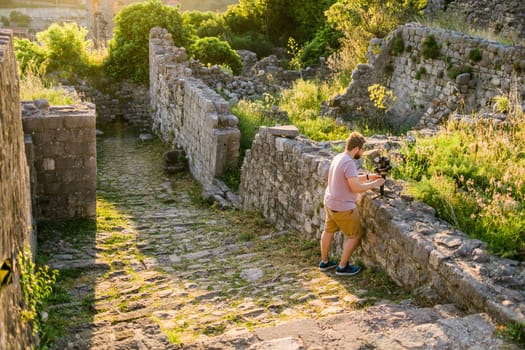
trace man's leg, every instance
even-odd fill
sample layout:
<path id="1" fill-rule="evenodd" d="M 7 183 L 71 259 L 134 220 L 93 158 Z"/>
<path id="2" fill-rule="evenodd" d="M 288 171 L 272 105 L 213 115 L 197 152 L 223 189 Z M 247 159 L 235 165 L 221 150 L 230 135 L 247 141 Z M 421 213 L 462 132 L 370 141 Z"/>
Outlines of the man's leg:
<path id="1" fill-rule="evenodd" d="M 342 268 L 346 267 L 349 260 L 352 254 L 357 248 L 361 242 L 362 232 L 361 222 L 359 212 L 357 208 L 347 212 L 342 212 L 338 218 L 338 224 L 341 229 L 345 234 L 345 241 L 343 245 L 343 250 L 339 264 L 339 267 Z"/>
<path id="2" fill-rule="evenodd" d="M 330 245 L 332 241 L 334 233 L 329 233 L 325 230 L 324 230 L 321 237 L 321 261 L 324 262 L 328 262 L 328 257 L 329 253 Z"/>
<path id="3" fill-rule="evenodd" d="M 361 236 L 357 236 L 355 237 L 346 237 L 346 239 L 343 246 L 343 250 L 339 264 L 339 268 L 344 268 L 347 264 L 352 254 L 359 245 L 361 240 Z"/>

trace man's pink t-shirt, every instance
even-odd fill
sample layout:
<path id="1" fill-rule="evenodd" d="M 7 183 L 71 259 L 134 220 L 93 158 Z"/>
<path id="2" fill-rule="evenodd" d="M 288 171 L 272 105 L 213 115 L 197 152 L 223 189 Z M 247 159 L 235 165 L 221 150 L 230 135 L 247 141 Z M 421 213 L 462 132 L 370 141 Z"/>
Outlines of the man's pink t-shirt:
<path id="1" fill-rule="evenodd" d="M 328 177 L 328 185 L 325 192 L 324 203 L 329 209 L 336 211 L 344 211 L 356 208 L 357 193 L 351 192 L 347 179 L 351 177 L 358 177 L 357 166 L 351 156 L 345 152 L 335 156 L 330 167 Z"/>

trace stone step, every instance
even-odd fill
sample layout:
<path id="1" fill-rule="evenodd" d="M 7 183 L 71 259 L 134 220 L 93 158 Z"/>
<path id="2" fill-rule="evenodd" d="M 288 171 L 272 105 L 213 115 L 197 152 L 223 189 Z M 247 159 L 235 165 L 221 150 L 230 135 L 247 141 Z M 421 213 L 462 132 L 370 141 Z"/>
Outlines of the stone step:
<path id="1" fill-rule="evenodd" d="M 463 349 L 467 350 L 484 349 L 518 349 L 517 345 L 512 345 L 497 337 L 495 328 L 486 314 L 476 314 L 464 315 L 452 305 L 441 305 L 425 308 L 419 308 L 409 304 L 387 304 L 373 306 L 363 310 L 340 314 L 317 319 L 295 320 L 278 325 L 249 331 L 245 329 L 235 329 L 223 335 L 190 344 L 183 344 L 184 349 L 204 349 L 227 350 L 242 349 L 259 350 L 346 349 L 350 350 L 377 349 L 393 350 L 418 349 Z"/>

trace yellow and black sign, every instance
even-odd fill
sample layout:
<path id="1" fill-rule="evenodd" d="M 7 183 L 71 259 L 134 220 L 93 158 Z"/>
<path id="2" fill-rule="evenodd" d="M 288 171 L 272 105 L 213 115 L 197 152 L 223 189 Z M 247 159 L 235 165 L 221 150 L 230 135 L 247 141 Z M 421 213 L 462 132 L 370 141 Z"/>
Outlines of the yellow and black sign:
<path id="1" fill-rule="evenodd" d="M 2 265 L 0 269 L 0 287 L 4 287 L 12 282 L 12 264 L 10 259 L 6 259 L 2 264 Z"/>

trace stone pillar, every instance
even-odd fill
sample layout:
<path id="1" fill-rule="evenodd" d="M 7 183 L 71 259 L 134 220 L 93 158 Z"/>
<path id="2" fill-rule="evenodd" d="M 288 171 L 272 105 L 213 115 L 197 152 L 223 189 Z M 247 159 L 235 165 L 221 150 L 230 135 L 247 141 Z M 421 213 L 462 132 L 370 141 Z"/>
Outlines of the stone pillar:
<path id="1" fill-rule="evenodd" d="M 46 100 L 24 103 L 23 121 L 24 131 L 31 136 L 34 147 L 34 155 L 37 184 L 35 193 L 37 209 L 35 215 L 38 220 L 57 220 L 77 218 L 90 218 L 96 216 L 96 146 L 95 115 L 94 105 L 88 104 L 69 106 L 49 107 Z"/>

